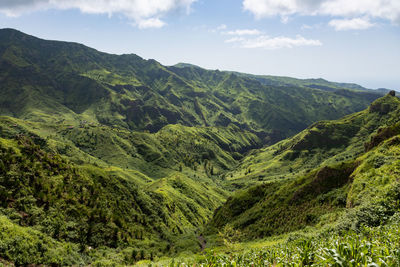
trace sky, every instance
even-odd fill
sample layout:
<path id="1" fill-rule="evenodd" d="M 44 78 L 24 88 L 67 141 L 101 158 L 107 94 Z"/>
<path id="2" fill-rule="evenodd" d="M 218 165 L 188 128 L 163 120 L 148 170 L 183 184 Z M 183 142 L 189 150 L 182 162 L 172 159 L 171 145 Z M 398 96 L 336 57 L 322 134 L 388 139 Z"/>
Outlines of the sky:
<path id="1" fill-rule="evenodd" d="M 400 90 L 400 0 L 0 0 L 0 28 L 13 28 L 44 39 L 71 41 L 81 43 L 101 51 L 116 54 L 136 54 L 146 59 L 154 59 L 165 65 L 173 65 L 180 62 L 190 63 L 209 69 L 229 70 L 255 74 L 286 76 L 300 78 L 323 78 L 331 81 L 344 82 L 353 82 L 369 88 L 386 88 Z"/>

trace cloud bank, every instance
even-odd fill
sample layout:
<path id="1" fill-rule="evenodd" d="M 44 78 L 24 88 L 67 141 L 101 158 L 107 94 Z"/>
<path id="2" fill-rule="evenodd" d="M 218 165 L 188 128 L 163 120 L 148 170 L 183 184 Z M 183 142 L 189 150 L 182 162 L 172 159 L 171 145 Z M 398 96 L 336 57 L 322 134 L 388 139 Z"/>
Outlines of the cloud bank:
<path id="1" fill-rule="evenodd" d="M 307 39 L 299 35 L 296 36 L 296 38 L 284 37 L 286 36 L 271 37 L 262 33 L 261 31 L 255 29 L 251 30 L 236 30 L 223 33 L 235 36 L 231 38 L 224 41 L 228 43 L 238 44 L 240 48 L 258 48 L 270 50 L 285 48 L 291 48 L 303 46 L 320 46 L 323 44 L 319 40 Z"/>
<path id="2" fill-rule="evenodd" d="M 256 29 L 237 29 L 239 30 L 229 31 L 225 32 L 225 34 L 230 35 L 240 35 L 238 36 L 247 35 L 260 35 L 261 33 L 262 32 Z"/>
<path id="3" fill-rule="evenodd" d="M 6 14 L 8 16 L 18 16 L 22 14 L 40 10 L 55 9 L 79 9 L 82 13 L 97 14 L 106 14 L 110 16 L 115 15 L 122 15 L 131 20 L 134 25 L 140 28 L 158 28 L 163 27 L 166 23 L 161 19 L 168 13 L 178 10 L 182 10 L 189 14 L 191 5 L 197 0 L 0 0 L 0 13 Z"/>
<path id="4" fill-rule="evenodd" d="M 355 18 L 353 19 L 335 19 L 330 21 L 329 24 L 331 26 L 337 31 L 352 30 L 362 30 L 370 28 L 374 26 L 374 24 L 370 22 L 368 18 Z"/>
<path id="5" fill-rule="evenodd" d="M 394 24 L 400 25 L 400 0 L 243 0 L 243 9 L 254 14 L 256 18 L 279 16 L 284 19 L 295 14 L 304 16 L 317 15 L 321 15 L 346 18 L 348 19 L 364 17 L 387 20 Z M 337 21 L 333 23 L 334 28 L 337 23 Z M 352 24 L 357 23 L 353 21 Z"/>
<path id="6" fill-rule="evenodd" d="M 260 48 L 270 50 L 285 48 L 291 48 L 303 46 L 320 46 L 323 44 L 319 40 L 307 39 L 299 35 L 295 38 L 291 38 L 283 36 L 275 37 L 271 37 L 264 35 L 254 39 L 250 39 L 244 40 L 240 42 L 241 47 L 246 48 Z"/>

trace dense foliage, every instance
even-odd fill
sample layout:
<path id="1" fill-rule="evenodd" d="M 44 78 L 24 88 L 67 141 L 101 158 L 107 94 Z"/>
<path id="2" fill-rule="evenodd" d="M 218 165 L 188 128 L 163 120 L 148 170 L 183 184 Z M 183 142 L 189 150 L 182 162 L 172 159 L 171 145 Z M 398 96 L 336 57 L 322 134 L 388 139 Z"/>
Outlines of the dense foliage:
<path id="1" fill-rule="evenodd" d="M 182 266 L 248 266 L 347 266 L 399 266 L 400 262 L 400 250 L 399 246 L 400 238 L 400 226 L 397 219 L 396 223 L 381 227 L 365 227 L 359 232 L 350 231 L 345 233 L 338 234 L 334 233 L 325 233 L 313 238 L 299 237 L 294 240 L 289 240 L 284 243 L 261 249 L 254 249 L 242 252 L 218 253 L 210 252 L 204 256 L 191 260 L 180 259 L 174 260 L 167 266 L 175 267 Z"/>
<path id="2" fill-rule="evenodd" d="M 194 263 L 207 266 L 260 264 L 307 265 L 339 264 L 353 259 L 366 264 L 394 264 L 398 262 L 395 246 L 387 245 L 385 251 L 380 249 L 383 233 L 391 234 L 387 240 L 397 242 L 398 223 L 393 218 L 388 226 L 383 226 L 398 210 L 399 190 L 400 101 L 391 94 L 378 99 L 380 93 L 352 84 L 333 83 L 320 79 L 302 80 L 284 77 L 262 76 L 207 70 L 187 64 L 166 67 L 153 60 L 145 60 L 135 55 L 109 55 L 78 44 L 42 40 L 10 29 L 0 31 L 0 263 L 21 265 L 34 264 L 59 265 L 129 265 L 161 261 L 164 256 L 179 258 L 180 253 L 198 253 L 219 245 L 227 249 L 236 248 L 237 242 L 282 235 L 311 228 L 317 232 L 301 241 L 294 234 L 289 241 L 266 249 L 241 253 L 200 255 Z M 337 121 L 326 120 L 348 115 Z"/>
<path id="3" fill-rule="evenodd" d="M 47 120 L 56 123 L 64 122 L 76 125 L 79 120 L 108 125 L 133 130 L 148 130 L 154 133 L 169 124 L 180 124 L 188 126 L 226 126 L 233 124 L 257 134 L 267 144 L 273 143 L 298 132 L 313 122 L 323 119 L 335 119 L 347 114 L 361 110 L 381 95 L 369 90 L 352 91 L 347 89 L 352 86 L 317 80 L 313 81 L 308 80 L 283 79 L 286 83 L 276 84 L 265 83 L 265 78 L 237 73 L 206 70 L 198 67 L 185 65 L 166 67 L 153 60 L 145 60 L 135 55 L 113 55 L 102 53 L 79 44 L 62 42 L 46 41 L 9 29 L 2 29 L 0 33 L 0 65 L 1 73 L 0 110 L 1 114 L 37 121 Z M 332 86 L 331 91 L 318 88 L 319 84 Z"/>
<path id="4" fill-rule="evenodd" d="M 227 225 L 241 231 L 243 238 L 259 238 L 298 230 L 308 226 L 322 226 L 336 221 L 338 228 L 350 229 L 365 224 L 375 226 L 382 223 L 398 209 L 400 162 L 400 139 L 398 127 L 400 111 L 400 99 L 387 95 L 373 103 L 369 109 L 359 113 L 345 117 L 340 120 L 314 124 L 300 134 L 245 159 L 241 168 L 251 169 L 252 173 L 240 178 L 233 177 L 231 181 L 249 179 L 248 184 L 254 176 L 264 178 L 253 182 L 259 185 L 234 193 L 221 208 L 217 209 L 209 225 L 209 231 L 216 232 Z M 286 171 L 290 177 L 284 177 L 286 169 L 280 168 L 281 179 L 273 175 L 280 170 L 272 170 L 272 163 L 281 166 L 290 165 Z M 271 153 L 275 158 L 275 162 L 258 160 L 263 157 L 270 157 Z M 369 211 L 368 215 L 357 215 Z M 294 156 L 296 149 L 301 151 Z M 291 157 L 286 157 L 291 152 Z M 236 171 L 241 173 L 242 169 Z"/>

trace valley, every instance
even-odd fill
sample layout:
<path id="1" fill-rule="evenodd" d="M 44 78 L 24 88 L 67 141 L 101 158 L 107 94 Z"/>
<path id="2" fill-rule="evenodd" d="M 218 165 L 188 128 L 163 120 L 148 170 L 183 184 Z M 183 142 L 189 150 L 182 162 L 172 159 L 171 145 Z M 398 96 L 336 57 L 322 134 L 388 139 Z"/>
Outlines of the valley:
<path id="1" fill-rule="evenodd" d="M 152 59 L 146 60 L 134 54 L 112 55 L 75 43 L 43 40 L 12 29 L 0 29 L 0 263 L 20 265 L 90 265 L 101 266 L 151 264 L 177 266 L 186 262 L 216 266 L 232 259 L 240 266 L 246 266 L 257 259 L 263 259 L 258 265 L 299 263 L 299 255 L 284 249 L 296 251 L 300 248 L 325 257 L 323 264 L 333 264 L 328 252 L 320 252 L 317 247 L 329 247 L 336 242 L 349 242 L 357 237 L 364 246 L 368 240 L 379 240 L 386 233 L 390 233 L 390 242 L 397 243 L 399 202 L 400 102 L 394 91 L 368 89 L 355 84 L 329 82 L 322 79 L 298 79 L 286 77 L 253 75 L 235 72 L 203 69 L 194 65 L 181 63 L 173 66 L 165 66 Z M 394 246 L 387 254 L 377 250 L 376 257 L 369 264 L 381 259 L 396 265 Z M 316 257 L 308 257 L 303 266 L 318 263 Z M 258 251 L 249 252 L 253 241 Z M 275 258 L 264 253 L 275 253 Z"/>

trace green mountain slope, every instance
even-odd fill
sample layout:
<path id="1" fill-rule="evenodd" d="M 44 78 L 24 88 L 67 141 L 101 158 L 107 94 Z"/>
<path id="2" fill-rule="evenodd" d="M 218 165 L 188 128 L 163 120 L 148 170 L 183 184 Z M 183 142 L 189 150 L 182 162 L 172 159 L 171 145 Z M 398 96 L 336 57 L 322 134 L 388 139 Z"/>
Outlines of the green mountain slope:
<path id="1" fill-rule="evenodd" d="M 397 104 L 397 98 L 389 95 L 377 100 L 366 110 L 346 116 L 340 120 L 334 121 L 322 121 L 312 124 L 306 129 L 291 138 L 282 141 L 274 145 L 254 151 L 245 158 L 237 168 L 228 175 L 230 182 L 236 185 L 254 183 L 297 176 L 299 173 L 303 174 L 318 166 L 333 165 L 339 162 L 355 158 L 364 152 L 364 146 L 371 134 L 380 127 L 393 124 L 397 119 L 395 115 Z"/>
<path id="2" fill-rule="evenodd" d="M 398 201 L 400 195 L 398 177 L 400 171 L 399 158 L 400 148 L 399 144 L 400 132 L 399 124 L 400 100 L 396 97 L 388 95 L 375 101 L 367 110 L 345 117 L 341 120 L 317 123 L 292 138 L 279 143 L 245 159 L 245 169 L 252 168 L 256 173 L 238 179 L 253 179 L 265 175 L 265 182 L 233 194 L 221 208 L 217 209 L 209 225 L 211 233 L 228 225 L 241 231 L 244 238 L 257 238 L 299 230 L 307 226 L 321 227 L 334 224 L 339 229 L 359 228 L 363 225 L 377 226 L 384 222 L 399 208 Z"/>
<path id="3" fill-rule="evenodd" d="M 83 123 L 77 127 L 61 123 L 27 121 L 2 115 L 0 119 L 0 135 L 3 152 L 0 157 L 0 187 L 2 196 L 0 213 L 14 219 L 15 224 L 27 227 L 25 231 L 33 228 L 60 245 L 60 251 L 64 245 L 79 248 L 76 255 L 83 257 L 80 250 L 92 247 L 97 251 L 101 246 L 146 252 L 144 256 L 134 257 L 139 259 L 171 254 L 185 250 L 198 250 L 195 232 L 211 217 L 213 212 L 226 198 L 228 193 L 221 184 L 219 175 L 236 165 L 245 152 L 260 145 L 261 141 L 255 134 L 240 130 L 237 126 L 221 127 L 189 127 L 178 125 L 170 125 L 155 133 L 129 131 L 97 124 Z M 5 258 L 17 261 L 20 250 L 16 250 Z M 24 259 L 24 263 L 30 263 L 29 257 Z M 92 262 L 90 256 L 85 262 Z M 11 238 L 10 242 L 18 242 Z"/>
<path id="4" fill-rule="evenodd" d="M 368 89 L 356 84 L 352 83 L 343 83 L 331 82 L 321 78 L 317 79 L 300 79 L 289 77 L 280 76 L 262 75 L 255 75 L 236 72 L 230 72 L 239 76 L 253 78 L 266 85 L 282 87 L 304 87 L 312 89 L 319 89 L 329 91 L 335 91 L 339 89 L 349 89 L 359 91 L 372 92 L 384 94 L 389 92 L 390 90 L 383 88 L 378 89 L 374 90 Z M 181 68 L 193 68 L 202 69 L 195 65 L 187 63 L 178 63 L 172 67 Z"/>
<path id="5" fill-rule="evenodd" d="M 390 96 L 376 100 L 368 110 L 350 115 L 338 121 L 317 121 L 337 118 L 365 108 L 381 95 L 354 85 L 332 83 L 319 80 L 300 80 L 276 77 L 268 77 L 280 83 L 269 83 L 262 77 L 239 73 L 213 71 L 186 64 L 166 67 L 153 60 L 145 60 L 135 55 L 111 55 L 74 43 L 42 40 L 11 29 L 2 29 L 0 36 L 0 258 L 18 264 L 89 265 L 118 263 L 129 264 L 145 259 L 153 260 L 164 255 L 175 255 L 183 251 L 199 251 L 203 246 L 201 233 L 208 220 L 215 231 L 229 223 L 249 238 L 296 230 L 305 223 L 315 225 L 321 217 L 342 212 L 347 204 L 352 207 L 364 202 L 360 195 L 369 188 L 348 179 L 350 173 L 367 173 L 359 170 L 377 147 L 388 146 L 387 139 L 397 135 L 398 99 Z M 262 219 L 270 208 L 279 219 L 266 227 Z M 342 176 L 338 183 L 323 183 L 320 190 L 310 193 L 324 178 Z M 386 124 L 393 125 L 382 130 L 370 140 L 371 133 Z M 288 214 L 293 215 L 293 222 L 285 225 L 282 218 Z M 324 205 L 313 199 L 323 195 L 327 200 Z M 247 190 L 241 191 L 230 197 L 233 190 L 251 187 Z M 298 215 L 299 210 L 306 210 L 309 214 Z M 273 209 L 283 200 L 282 209 Z M 263 201 L 269 195 L 271 201 Z M 227 199 L 227 203 L 215 212 Z M 392 158 L 396 152 L 394 144 Z"/>
<path id="6" fill-rule="evenodd" d="M 259 81 L 255 76 L 216 71 L 211 71 L 192 66 L 166 67 L 153 60 L 145 60 L 135 55 L 113 55 L 102 53 L 79 44 L 42 40 L 11 29 L 2 29 L 0 33 L 0 67 L 1 71 L 0 110 L 1 114 L 37 121 L 50 120 L 63 120 L 76 123 L 82 120 L 134 130 L 147 130 L 154 132 L 169 124 L 180 124 L 188 126 L 224 126 L 234 124 L 241 128 L 256 133 L 266 144 L 275 142 L 298 132 L 313 122 L 323 119 L 334 119 L 362 109 L 380 95 L 373 92 L 358 92 L 346 90 L 349 86 L 336 85 L 335 90 L 327 91 L 304 86 L 293 83 L 282 86 L 269 85 Z"/>
<path id="7" fill-rule="evenodd" d="M 78 165 L 63 157 L 53 150 L 52 144 L 31 132 L 24 131 L 22 123 L 15 119 L 3 117 L 1 121 L 0 156 L 0 213 L 8 217 L 15 224 L 31 228 L 45 236 L 49 240 L 56 240 L 62 249 L 64 243 L 78 248 L 75 252 L 80 255 L 89 247 L 131 248 L 140 249 L 146 252 L 146 257 L 153 257 L 189 248 L 179 244 L 187 241 L 194 249 L 198 249 L 194 231 L 206 222 L 211 216 L 213 211 L 226 197 L 226 192 L 218 187 L 205 173 L 199 171 L 196 176 L 186 167 L 179 172 L 168 168 L 168 174 L 163 178 L 155 180 L 138 171 L 110 165 L 101 167 L 102 161 L 92 161 L 92 164 L 82 163 Z M 9 259 L 23 264 L 30 263 L 40 263 L 42 258 L 27 257 L 18 259 L 21 252 L 18 247 L 9 252 L 6 247 L 1 254 Z M 6 235 L 5 237 L 11 244 L 5 246 L 11 246 L 12 242 L 21 242 Z M 186 241 L 181 241 L 176 237 L 186 235 Z M 54 258 L 60 261 L 61 254 Z M 39 255 L 35 248 L 30 249 Z M 207 163 L 211 165 L 211 160 Z"/>
<path id="8" fill-rule="evenodd" d="M 317 79 L 298 79 L 289 77 L 285 77 L 264 75 L 252 75 L 244 74 L 247 76 L 251 76 L 266 85 L 276 86 L 280 86 L 282 87 L 287 86 L 291 86 L 295 85 L 308 88 L 317 89 L 328 91 L 335 91 L 339 89 L 349 89 L 359 91 L 371 92 L 371 90 L 365 88 L 359 85 L 350 83 L 344 83 L 330 82 L 321 78 Z M 386 93 L 389 91 L 378 91 L 382 93 Z"/>

